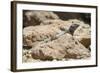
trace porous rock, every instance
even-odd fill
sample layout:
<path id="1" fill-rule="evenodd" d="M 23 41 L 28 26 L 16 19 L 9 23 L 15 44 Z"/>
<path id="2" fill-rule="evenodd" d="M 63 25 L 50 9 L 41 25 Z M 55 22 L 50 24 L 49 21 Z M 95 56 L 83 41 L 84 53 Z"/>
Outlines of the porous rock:
<path id="1" fill-rule="evenodd" d="M 83 44 L 86 48 L 89 48 L 90 45 L 91 44 L 91 27 L 90 27 L 90 24 L 85 24 L 84 22 L 76 19 L 70 19 L 70 20 L 68 20 L 69 23 L 72 23 L 72 25 L 71 25 L 72 27 L 69 28 L 73 30 L 68 30 L 72 32 L 75 27 L 77 27 L 77 28 L 74 30 L 74 32 L 73 32 L 73 37 L 78 40 L 81 44 Z M 78 27 L 77 26 L 78 26 Z"/>
<path id="2" fill-rule="evenodd" d="M 34 46 L 31 53 L 33 58 L 36 59 L 47 60 L 51 60 L 55 59 L 60 60 L 64 58 L 72 58 L 76 59 L 88 57 L 90 56 L 90 53 L 88 49 L 87 49 L 80 43 L 73 38 L 72 35 L 71 35 L 67 33 L 61 36 L 57 39 L 49 42 L 48 43 L 44 43 L 40 44 L 35 47 Z"/>
<path id="3" fill-rule="evenodd" d="M 55 20 L 57 21 L 53 20 L 52 19 L 52 24 L 51 25 L 47 25 L 49 24 L 49 20 L 48 22 L 45 22 L 45 25 L 31 26 L 25 27 L 23 30 L 23 42 L 24 46 L 31 46 L 35 43 L 39 41 L 39 42 L 42 41 L 50 41 L 57 38 L 65 33 L 67 33 L 69 29 L 69 28 L 71 25 L 72 24 L 65 22 L 67 21 Z M 57 23 L 61 21 L 63 23 Z"/>
<path id="4" fill-rule="evenodd" d="M 87 48 L 90 46 L 91 42 L 91 29 L 89 25 L 85 24 L 80 26 L 75 30 L 73 37 L 74 35 L 74 39 L 75 38 L 78 40 Z"/>
<path id="5" fill-rule="evenodd" d="M 49 41 L 54 39 L 59 35 L 57 34 L 61 34 L 65 33 L 56 27 L 50 26 L 51 25 L 46 25 L 44 26 L 34 26 L 36 27 L 32 26 L 31 26 L 24 28 L 23 33 L 23 42 L 24 46 L 32 46 L 35 41 L 35 44 L 38 40 L 39 42 L 42 41 Z"/>
<path id="6" fill-rule="evenodd" d="M 50 41 L 59 37 L 60 36 L 61 36 L 65 33 L 70 33 L 71 35 L 75 34 L 73 35 L 76 36 L 79 28 L 82 27 L 82 30 L 85 30 L 82 32 L 83 34 L 86 29 L 87 31 L 85 32 L 88 32 L 90 30 L 86 27 L 89 25 L 84 24 L 81 22 L 74 20 L 72 20 L 76 22 L 72 22 L 70 19 L 70 21 L 56 20 L 47 20 L 44 22 L 40 24 L 42 25 L 34 26 L 29 26 L 24 28 L 23 31 L 23 40 L 24 46 L 31 46 L 31 48 L 34 43 L 35 42 L 40 41 L 38 42 L 43 41 Z M 84 37 L 80 32 L 78 36 L 79 37 L 82 35 Z M 79 39 L 79 41 L 84 45 L 84 43 L 82 43 Z M 83 38 L 82 41 L 84 41 Z"/>
<path id="7" fill-rule="evenodd" d="M 55 13 L 46 11 L 26 11 L 24 14 L 24 18 L 23 23 L 24 21 L 24 27 L 29 26 L 41 25 L 39 24 L 44 21 L 50 19 L 54 19 L 52 20 L 56 19 L 60 19 L 59 18 Z"/>

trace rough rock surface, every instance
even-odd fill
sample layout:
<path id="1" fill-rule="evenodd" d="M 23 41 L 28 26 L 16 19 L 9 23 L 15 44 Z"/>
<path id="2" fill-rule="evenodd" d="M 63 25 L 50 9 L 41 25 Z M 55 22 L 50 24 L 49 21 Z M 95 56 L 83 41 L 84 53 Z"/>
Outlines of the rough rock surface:
<path id="1" fill-rule="evenodd" d="M 65 33 L 69 33 L 71 34 L 82 43 L 85 47 L 89 47 L 90 43 L 90 35 L 91 31 L 90 31 L 91 29 L 89 25 L 82 23 L 84 22 L 79 22 L 78 20 L 76 21 L 77 20 L 70 21 L 72 20 L 67 21 L 57 20 L 50 20 L 50 21 L 48 20 L 43 23 L 40 23 L 45 25 L 32 26 L 29 26 L 24 28 L 23 33 L 24 46 L 28 46 L 33 47 L 31 46 L 35 43 L 34 42 L 36 43 L 36 41 L 49 41 L 57 38 Z"/>
<path id="2" fill-rule="evenodd" d="M 33 47 L 31 46 L 35 43 L 34 42 L 36 43 L 38 41 L 49 41 L 57 38 L 65 33 L 70 33 L 71 35 L 74 31 L 79 25 L 70 23 L 66 21 L 58 20 L 50 20 L 52 21 L 48 21 L 44 22 L 44 25 L 32 26 L 25 27 L 23 31 L 23 42 L 24 46 L 28 46 Z M 48 23 L 51 22 L 51 24 Z M 41 24 L 43 24 L 42 22 Z"/>
<path id="3" fill-rule="evenodd" d="M 60 19 L 59 18 L 55 13 L 46 11 L 30 11 L 32 12 L 28 11 L 26 13 L 25 11 L 24 18 L 24 27 L 29 26 L 39 25 L 40 23 L 44 21 L 50 19 L 54 19 L 52 20 L 56 19 Z"/>
<path id="4" fill-rule="evenodd" d="M 38 45 L 32 49 L 32 57 L 36 59 L 47 60 L 51 60 L 56 59 L 60 60 L 58 59 L 69 58 L 75 58 L 76 59 L 88 57 L 90 56 L 89 51 L 88 49 L 87 49 L 81 44 L 73 38 L 70 34 L 66 33 L 66 34 L 61 36 L 56 40 L 51 41 L 47 43 L 43 43 Z"/>
<path id="5" fill-rule="evenodd" d="M 79 41 L 80 41 L 81 44 L 83 44 L 86 48 L 89 48 L 90 44 L 91 44 L 91 28 L 89 24 L 86 24 L 84 22 L 76 19 L 70 19 L 70 20 L 68 20 L 69 23 L 72 23 L 71 27 L 71 26 L 69 31 L 70 31 L 70 34 L 76 26 L 77 28 L 74 30 L 74 32 L 73 32 L 73 37 Z M 77 26 L 78 26 L 78 27 Z"/>
<path id="6" fill-rule="evenodd" d="M 37 41 L 42 41 L 46 39 L 47 41 L 50 40 L 51 40 L 57 37 L 55 36 L 60 33 L 61 33 L 61 30 L 56 27 L 55 27 L 51 25 L 40 25 L 42 26 L 38 25 L 40 26 L 33 26 L 25 27 L 23 31 L 23 34 L 24 46 L 32 46 L 32 42 L 33 43 Z M 48 29 L 49 29 L 49 30 L 48 31 Z"/>
<path id="7" fill-rule="evenodd" d="M 81 23 L 79 27 L 75 30 L 73 36 L 78 40 L 87 48 L 89 48 L 89 47 L 91 43 L 91 29 L 90 25 L 86 24 L 82 23 L 84 24 Z"/>
<path id="8" fill-rule="evenodd" d="M 70 19 L 66 21 L 65 20 L 61 20 L 59 16 L 53 12 L 43 11 L 26 11 L 24 14 L 24 21 L 26 21 L 22 24 L 24 24 L 23 31 L 23 62 L 37 62 L 47 60 L 51 61 L 62 60 L 76 59 L 80 59 L 89 58 L 91 55 L 91 49 L 90 44 L 91 46 L 91 28 L 90 24 L 86 24 L 82 21 L 75 19 Z"/>
<path id="9" fill-rule="evenodd" d="M 32 26 L 31 26 L 24 28 L 23 35 L 24 46 L 32 46 L 33 44 L 34 43 L 38 41 L 49 41 L 58 37 L 59 35 L 65 33 L 56 27 L 50 26 L 51 25 L 46 25 L 44 26 L 34 26 L 36 27 Z M 41 28 L 41 29 L 40 30 L 40 28 Z"/>

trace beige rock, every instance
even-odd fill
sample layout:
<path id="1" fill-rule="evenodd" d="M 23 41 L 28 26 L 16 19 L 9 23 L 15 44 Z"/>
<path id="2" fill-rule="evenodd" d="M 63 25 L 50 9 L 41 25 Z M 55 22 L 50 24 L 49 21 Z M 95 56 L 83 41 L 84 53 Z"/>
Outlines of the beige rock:
<path id="1" fill-rule="evenodd" d="M 71 20 L 65 21 L 58 19 L 52 20 L 48 19 L 50 20 L 46 20 L 39 25 L 50 25 L 50 24 L 57 27 L 62 30 L 65 31 L 69 31 L 70 35 L 71 33 L 72 35 L 77 28 L 79 26 L 85 24 L 83 22 L 75 19 Z"/>
<path id="2" fill-rule="evenodd" d="M 90 48 L 89 47 L 91 43 L 91 28 L 89 24 L 86 24 L 82 21 L 75 19 L 71 19 L 67 21 L 70 23 L 72 23 L 71 27 L 72 26 L 75 24 L 77 24 L 76 27 L 78 25 L 77 29 L 74 30 L 73 35 L 74 38 L 81 42 L 81 44 L 83 44 L 86 48 Z M 72 32 L 74 27 L 72 27 L 72 28 L 73 29 L 68 31 Z"/>
<path id="3" fill-rule="evenodd" d="M 60 25 L 68 22 L 66 21 L 64 21 L 60 19 L 49 19 L 44 21 L 39 25 L 51 25 L 49 24 Z"/>
<path id="4" fill-rule="evenodd" d="M 89 57 L 90 55 L 90 53 L 88 49 L 87 49 L 81 44 L 73 38 L 70 34 L 67 33 L 61 36 L 57 39 L 49 42 L 48 43 L 44 43 L 40 44 L 35 47 L 33 47 L 32 52 L 31 51 L 32 56 L 34 59 L 49 60 L 57 59 L 60 60 L 64 58 L 74 58 L 75 59 Z"/>
<path id="5" fill-rule="evenodd" d="M 54 27 L 50 25 L 46 25 L 44 26 L 34 26 L 36 27 L 32 26 L 31 26 L 24 28 L 23 33 L 23 42 L 24 46 L 32 46 L 33 43 L 39 41 L 47 41 L 47 42 L 56 38 L 57 36 L 58 38 L 58 34 L 62 34 L 65 33 L 56 27 Z"/>
<path id="6" fill-rule="evenodd" d="M 43 41 L 47 41 L 47 42 L 57 38 L 65 33 L 69 33 L 73 35 L 74 32 L 78 27 L 84 25 L 82 24 L 78 24 L 78 23 L 78 19 L 76 23 L 77 23 L 76 25 L 74 21 L 74 23 L 71 22 L 71 20 L 67 21 L 59 20 L 47 20 L 45 21 L 39 25 L 37 26 L 33 26 L 25 27 L 23 30 L 23 35 L 24 39 L 23 37 L 24 45 L 25 46 L 31 46 L 35 43 L 33 42 L 40 41 L 38 42 Z M 81 36 L 81 33 L 80 34 Z"/>
<path id="7" fill-rule="evenodd" d="M 65 21 L 59 20 L 52 20 L 51 19 L 52 23 L 51 25 L 48 25 L 49 20 L 48 22 L 45 22 L 45 25 L 31 26 L 25 27 L 23 30 L 23 45 L 26 46 L 32 46 L 35 42 L 36 44 L 38 40 L 39 42 L 42 41 L 43 41 L 47 42 L 57 38 L 67 32 L 68 32 L 69 28 L 71 25 L 71 24 Z"/>
<path id="8" fill-rule="evenodd" d="M 55 13 L 48 11 L 50 12 L 46 11 L 26 11 L 24 14 L 24 27 L 29 26 L 40 25 L 40 23 L 44 21 L 50 19 L 54 19 L 52 20 L 56 19 L 60 19 L 59 18 Z"/>
<path id="9" fill-rule="evenodd" d="M 48 19 L 44 21 L 39 25 L 35 26 L 29 26 L 24 28 L 23 31 L 23 46 L 27 46 L 32 48 L 32 51 L 30 53 L 26 53 L 23 57 L 24 62 L 29 62 L 44 60 L 60 60 L 77 59 L 90 57 L 90 48 L 89 47 L 91 43 L 90 44 L 91 40 L 90 41 L 91 37 L 91 30 L 90 25 L 86 24 L 83 22 L 75 19 L 71 20 L 65 21 L 59 19 L 51 20 L 53 19 Z M 89 49 L 87 49 L 88 47 Z"/>
<path id="10" fill-rule="evenodd" d="M 81 42 L 86 48 L 90 48 L 89 47 L 91 43 L 91 29 L 89 25 L 87 24 L 86 24 L 79 26 L 75 31 L 73 37 L 74 35 L 74 39 L 75 38 Z"/>

